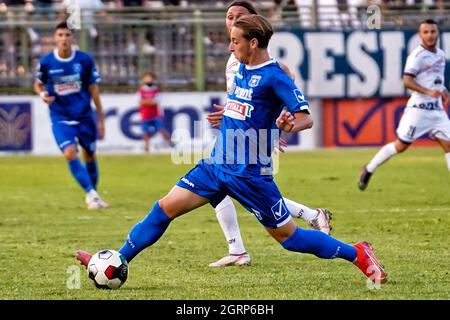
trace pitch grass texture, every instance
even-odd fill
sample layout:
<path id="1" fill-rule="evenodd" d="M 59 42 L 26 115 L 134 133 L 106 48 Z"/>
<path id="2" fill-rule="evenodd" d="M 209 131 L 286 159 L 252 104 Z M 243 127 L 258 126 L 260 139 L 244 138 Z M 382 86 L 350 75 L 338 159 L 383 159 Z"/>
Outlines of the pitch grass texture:
<path id="1" fill-rule="evenodd" d="M 0 157 L 0 299 L 276 299 L 450 299 L 450 176 L 441 150 L 436 148 L 414 148 L 385 164 L 374 176 L 367 190 L 362 192 L 356 187 L 361 167 L 375 154 L 376 149 L 342 150 L 324 150 L 281 155 L 281 171 L 275 178 L 284 196 L 313 207 L 328 207 L 333 213 L 333 236 L 348 243 L 364 240 L 370 240 L 389 273 L 389 283 L 380 289 L 369 289 L 365 277 L 356 267 L 344 260 L 323 260 L 310 255 L 287 252 L 268 236 L 255 217 L 237 204 L 240 226 L 246 247 L 252 257 L 252 267 L 209 269 L 208 264 L 227 254 L 227 247 L 213 209 L 208 205 L 175 220 L 157 243 L 140 254 L 130 265 L 129 278 L 123 287 L 117 291 L 97 290 L 90 282 L 85 272 L 73 257 L 75 250 L 81 248 L 93 252 L 106 248 L 118 249 L 135 223 L 144 217 L 157 199 L 163 196 L 192 165 L 175 166 L 168 156 L 99 156 L 101 174 L 100 193 L 112 207 L 103 211 L 88 211 L 84 203 L 84 194 L 74 182 L 62 157 Z M 80 273 L 79 289 L 68 289 L 76 285 L 77 269 Z M 308 227 L 302 220 L 296 220 L 301 227 Z"/>

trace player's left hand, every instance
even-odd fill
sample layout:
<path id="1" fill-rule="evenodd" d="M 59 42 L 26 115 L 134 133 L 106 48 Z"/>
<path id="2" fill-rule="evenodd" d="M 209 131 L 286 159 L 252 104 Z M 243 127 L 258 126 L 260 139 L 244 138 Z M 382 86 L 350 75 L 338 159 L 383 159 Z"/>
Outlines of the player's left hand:
<path id="1" fill-rule="evenodd" d="M 220 111 L 213 112 L 207 115 L 207 119 L 211 124 L 214 128 L 220 128 L 223 115 L 224 111 L 224 106 L 223 106 L 215 104 L 213 105 L 215 109 L 216 109 Z"/>
<path id="2" fill-rule="evenodd" d="M 280 113 L 279 117 L 276 120 L 276 126 L 280 129 L 286 132 L 289 132 L 294 128 L 295 122 L 294 123 L 295 117 L 288 111 L 284 110 Z"/>

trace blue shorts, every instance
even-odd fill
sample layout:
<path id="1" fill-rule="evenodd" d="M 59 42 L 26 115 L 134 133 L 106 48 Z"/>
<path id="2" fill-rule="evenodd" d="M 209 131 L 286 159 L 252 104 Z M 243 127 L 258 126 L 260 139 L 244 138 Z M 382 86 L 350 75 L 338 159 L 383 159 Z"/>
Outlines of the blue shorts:
<path id="1" fill-rule="evenodd" d="M 280 192 L 274 181 L 272 176 L 259 175 L 250 178 L 233 175 L 220 170 L 217 166 L 205 163 L 201 161 L 176 183 L 177 186 L 187 189 L 200 196 L 209 199 L 212 206 L 215 207 L 228 195 L 237 200 L 242 206 L 255 215 L 260 223 L 264 226 L 270 228 L 280 227 L 285 224 L 290 220 L 290 214 Z"/>
<path id="2" fill-rule="evenodd" d="M 142 123 L 142 129 L 144 133 L 151 134 L 156 134 L 160 129 L 164 128 L 163 122 L 161 118 L 157 118 L 149 120 L 144 120 Z"/>
<path id="3" fill-rule="evenodd" d="M 95 153 L 96 148 L 97 128 L 92 117 L 81 120 L 77 124 L 60 121 L 52 123 L 52 129 L 56 142 L 62 152 L 65 148 L 70 145 L 77 145 L 77 142 L 91 155 Z"/>

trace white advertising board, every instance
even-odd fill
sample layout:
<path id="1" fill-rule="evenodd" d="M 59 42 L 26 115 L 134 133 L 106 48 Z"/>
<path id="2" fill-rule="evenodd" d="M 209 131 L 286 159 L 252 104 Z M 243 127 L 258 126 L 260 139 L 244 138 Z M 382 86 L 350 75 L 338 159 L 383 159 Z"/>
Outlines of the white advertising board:
<path id="1" fill-rule="evenodd" d="M 29 152 L 36 155 L 59 154 L 60 152 L 53 138 L 47 105 L 37 96 L 0 96 L 0 121 L 5 122 L 4 129 L 0 133 L 0 152 L 8 154 L 12 152 Z M 215 132 L 206 120 L 206 116 L 212 109 L 213 103 L 224 105 L 227 94 L 220 92 L 178 92 L 178 93 L 161 93 L 161 109 L 164 115 L 164 120 L 166 127 L 173 135 L 173 139 L 182 144 L 192 144 L 193 151 L 198 151 L 213 144 Z M 143 154 L 142 134 L 136 94 L 101 94 L 105 115 L 105 136 L 103 140 L 98 141 L 97 148 L 99 154 Z M 311 108 L 315 124 L 313 128 L 293 136 L 290 141 L 289 150 L 295 150 L 313 149 L 319 145 L 321 112 L 319 100 L 311 100 Z M 152 140 L 151 153 L 171 152 L 161 136 L 157 135 Z M 19 131 L 18 126 L 19 109 L 26 105 L 31 113 L 31 119 L 29 127 L 22 125 Z M 28 150 L 20 148 L 20 139 L 14 136 L 27 134 L 27 129 L 31 140 Z"/>

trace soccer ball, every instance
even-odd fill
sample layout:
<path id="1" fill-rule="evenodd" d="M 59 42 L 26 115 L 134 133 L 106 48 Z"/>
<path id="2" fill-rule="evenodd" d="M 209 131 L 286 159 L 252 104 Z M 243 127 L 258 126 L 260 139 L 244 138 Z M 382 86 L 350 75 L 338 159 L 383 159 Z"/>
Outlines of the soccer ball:
<path id="1" fill-rule="evenodd" d="M 108 249 L 97 252 L 93 255 L 89 261 L 87 269 L 88 275 L 89 277 L 97 288 L 108 289 L 117 289 L 121 287 L 126 280 L 128 275 L 128 265 L 124 256 L 115 250 Z"/>

